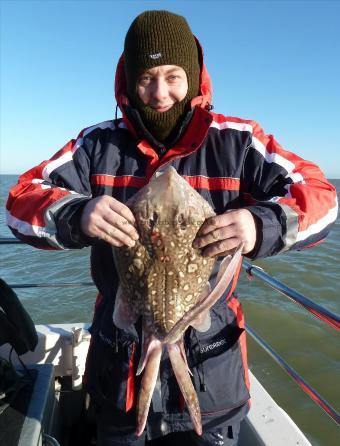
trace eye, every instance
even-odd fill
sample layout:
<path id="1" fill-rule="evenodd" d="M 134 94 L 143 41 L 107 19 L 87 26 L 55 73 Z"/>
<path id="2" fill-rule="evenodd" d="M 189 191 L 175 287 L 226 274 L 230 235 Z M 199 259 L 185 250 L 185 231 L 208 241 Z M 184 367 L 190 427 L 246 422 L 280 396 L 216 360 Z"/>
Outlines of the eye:
<path id="1" fill-rule="evenodd" d="M 153 212 L 152 218 L 149 219 L 149 224 L 151 229 L 153 229 L 157 223 L 158 221 L 158 216 L 157 212 Z"/>
<path id="2" fill-rule="evenodd" d="M 181 230 L 186 230 L 187 226 L 187 223 L 185 217 L 183 213 L 182 213 L 178 215 L 178 223 Z"/>
<path id="3" fill-rule="evenodd" d="M 177 75 L 173 74 L 175 75 L 170 75 L 168 78 L 168 82 L 173 83 L 177 82 L 181 79 L 179 75 Z"/>
<path id="4" fill-rule="evenodd" d="M 141 77 L 140 77 L 138 81 L 139 85 L 145 86 L 149 84 L 150 84 L 151 80 L 151 76 L 143 76 Z"/>

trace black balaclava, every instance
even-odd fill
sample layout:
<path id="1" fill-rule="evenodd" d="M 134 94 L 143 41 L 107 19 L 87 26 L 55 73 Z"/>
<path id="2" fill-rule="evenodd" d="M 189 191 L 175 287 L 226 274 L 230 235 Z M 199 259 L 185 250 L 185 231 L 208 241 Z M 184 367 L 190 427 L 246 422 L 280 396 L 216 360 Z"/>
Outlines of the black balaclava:
<path id="1" fill-rule="evenodd" d="M 132 106 L 137 109 L 146 128 L 157 141 L 164 142 L 180 125 L 188 110 L 191 99 L 199 94 L 199 81 L 200 69 L 196 41 L 184 17 L 166 11 L 156 10 L 154 11 L 146 11 L 138 16 L 132 23 L 126 35 L 124 48 L 125 70 L 128 97 Z M 139 78 L 146 70 L 161 65 L 176 65 L 184 69 L 187 75 L 188 89 L 186 96 L 183 100 L 175 104 L 167 112 L 158 112 L 142 102 L 137 93 L 137 82 Z"/>

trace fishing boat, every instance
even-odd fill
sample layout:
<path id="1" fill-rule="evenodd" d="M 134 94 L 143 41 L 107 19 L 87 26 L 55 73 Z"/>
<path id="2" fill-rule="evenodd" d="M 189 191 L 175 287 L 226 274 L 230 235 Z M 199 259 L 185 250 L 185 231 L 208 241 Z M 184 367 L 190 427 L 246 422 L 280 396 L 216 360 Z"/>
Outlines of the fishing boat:
<path id="1" fill-rule="evenodd" d="M 9 343 L 0 346 L 0 358 L 7 358 L 17 374 L 19 382 L 23 382 L 28 385 L 17 385 L 16 391 L 8 398 L 8 402 L 0 406 L 0 446 L 54 446 L 95 445 L 95 429 L 94 418 L 82 385 L 86 357 L 91 337 L 87 324 L 79 322 L 71 324 L 46 324 L 35 326 L 38 338 L 38 342 L 34 350 L 21 355 L 12 354 L 13 347 Z M 292 418 L 280 407 L 250 370 L 251 409 L 241 425 L 239 446 L 306 446 L 311 444 Z M 259 279 L 335 329 L 340 329 L 340 317 L 280 282 L 255 265 L 244 260 L 243 267 L 247 275 Z M 247 333 L 280 365 L 314 402 L 322 408 L 336 423 L 340 425 L 340 416 L 332 406 L 319 394 L 277 353 L 250 326 L 246 326 Z M 93 286 L 92 282 L 80 283 L 45 283 L 31 284 L 27 283 L 9 284 L 10 288 L 31 288 Z M 0 244 L 20 243 L 17 239 L 2 238 Z M 158 445 L 156 440 L 149 445 Z"/>

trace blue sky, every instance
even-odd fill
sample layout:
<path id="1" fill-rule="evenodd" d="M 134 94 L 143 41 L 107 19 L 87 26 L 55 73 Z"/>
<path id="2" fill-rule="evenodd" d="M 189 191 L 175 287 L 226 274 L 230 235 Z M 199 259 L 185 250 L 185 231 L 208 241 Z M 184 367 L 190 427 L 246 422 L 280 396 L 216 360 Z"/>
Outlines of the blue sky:
<path id="1" fill-rule="evenodd" d="M 285 148 L 319 164 L 328 178 L 340 178 L 340 108 L 340 4 L 336 1 L 170 1 L 70 1 L 64 0 L 26 1 L 1 1 L 1 137 L 0 172 L 14 174 L 21 173 L 51 156 L 70 139 L 77 136 L 81 129 L 114 116 L 115 104 L 113 85 L 115 67 L 122 50 L 125 33 L 134 17 L 145 9 L 166 9 L 184 15 L 204 47 L 206 64 L 213 83 L 215 111 L 258 121 L 267 133 L 272 133 Z"/>

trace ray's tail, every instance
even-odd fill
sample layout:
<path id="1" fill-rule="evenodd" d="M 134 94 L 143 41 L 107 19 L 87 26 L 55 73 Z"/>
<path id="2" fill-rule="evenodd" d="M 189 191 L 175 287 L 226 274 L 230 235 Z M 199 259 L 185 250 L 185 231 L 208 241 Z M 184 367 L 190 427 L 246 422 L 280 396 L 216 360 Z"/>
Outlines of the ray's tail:
<path id="1" fill-rule="evenodd" d="M 168 344 L 167 347 L 170 359 L 177 381 L 186 403 L 195 430 L 198 435 L 202 435 L 201 413 L 198 398 L 189 374 L 188 367 L 183 357 L 182 353 L 184 346 L 182 346 L 183 340 L 181 339 L 173 344 Z"/>
<path id="2" fill-rule="evenodd" d="M 158 375 L 162 351 L 162 345 L 160 341 L 154 340 L 148 345 L 146 353 L 144 371 L 137 402 L 137 424 L 136 433 L 139 437 L 143 432 L 145 427 L 151 401 Z"/>

